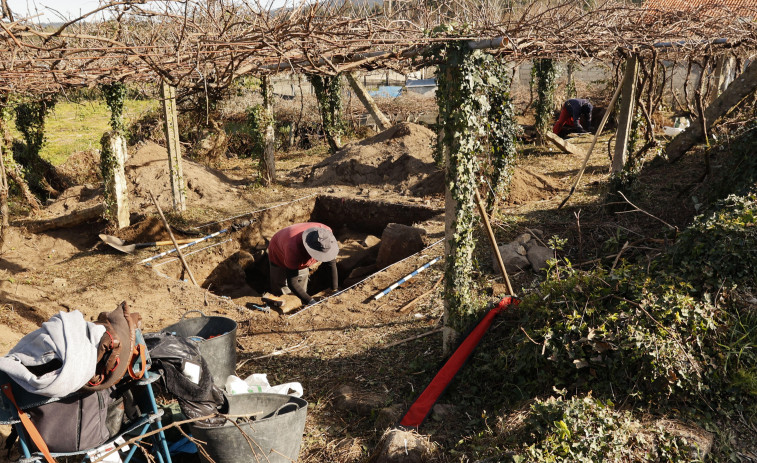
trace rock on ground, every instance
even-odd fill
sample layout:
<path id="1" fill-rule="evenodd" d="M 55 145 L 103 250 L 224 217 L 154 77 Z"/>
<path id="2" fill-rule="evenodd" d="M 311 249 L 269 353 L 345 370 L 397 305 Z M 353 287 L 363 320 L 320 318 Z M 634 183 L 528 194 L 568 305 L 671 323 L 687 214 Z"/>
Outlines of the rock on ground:
<path id="1" fill-rule="evenodd" d="M 528 268 L 531 265 L 526 256 L 527 252 L 525 248 L 522 244 L 515 242 L 499 246 L 499 251 L 506 269 L 510 273 L 516 273 L 521 270 Z M 492 256 L 492 264 L 495 269 L 500 269 L 496 260 L 496 256 Z"/>
<path id="2" fill-rule="evenodd" d="M 423 239 L 426 230 L 396 223 L 389 223 L 383 231 L 381 238 L 381 243 L 378 252 L 378 256 L 376 260 L 376 266 L 380 269 L 384 268 L 422 250 L 425 246 Z"/>
<path id="3" fill-rule="evenodd" d="M 527 257 L 534 271 L 539 271 L 548 267 L 547 261 L 554 258 L 554 251 L 546 247 L 537 245 L 530 247 L 527 252 Z"/>
<path id="4" fill-rule="evenodd" d="M 386 432 L 379 443 L 370 461 L 374 463 L 421 463 L 429 461 L 432 455 L 434 450 L 433 446 L 427 438 L 414 432 L 393 429 Z"/>

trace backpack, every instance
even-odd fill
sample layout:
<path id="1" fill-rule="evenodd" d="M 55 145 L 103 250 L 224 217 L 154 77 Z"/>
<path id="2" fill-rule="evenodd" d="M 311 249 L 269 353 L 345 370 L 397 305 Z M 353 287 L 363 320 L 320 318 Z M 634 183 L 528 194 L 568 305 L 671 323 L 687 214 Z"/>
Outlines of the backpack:
<path id="1" fill-rule="evenodd" d="M 106 327 L 106 332 L 102 337 L 98 346 L 97 363 L 95 374 L 92 378 L 82 389 L 91 392 L 107 389 L 119 382 L 128 372 L 132 379 L 141 379 L 146 369 L 146 346 L 142 343 L 137 343 L 135 329 L 141 329 L 141 314 L 132 311 L 124 300 L 113 312 L 101 312 L 95 322 Z M 139 371 L 135 372 L 133 367 L 135 363 L 142 363 Z"/>

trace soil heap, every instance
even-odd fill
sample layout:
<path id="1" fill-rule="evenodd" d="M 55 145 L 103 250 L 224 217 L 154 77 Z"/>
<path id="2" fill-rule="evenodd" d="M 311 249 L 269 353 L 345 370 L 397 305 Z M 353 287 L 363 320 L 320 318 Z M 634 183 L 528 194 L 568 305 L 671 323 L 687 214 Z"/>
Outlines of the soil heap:
<path id="1" fill-rule="evenodd" d="M 439 170 L 434 163 L 433 154 L 436 135 L 430 130 L 414 123 L 402 122 L 377 135 L 359 142 L 348 145 L 333 155 L 314 166 L 305 181 L 306 186 L 315 186 L 340 184 L 354 186 L 377 185 L 392 185 L 396 191 L 401 192 L 412 188 Z"/>

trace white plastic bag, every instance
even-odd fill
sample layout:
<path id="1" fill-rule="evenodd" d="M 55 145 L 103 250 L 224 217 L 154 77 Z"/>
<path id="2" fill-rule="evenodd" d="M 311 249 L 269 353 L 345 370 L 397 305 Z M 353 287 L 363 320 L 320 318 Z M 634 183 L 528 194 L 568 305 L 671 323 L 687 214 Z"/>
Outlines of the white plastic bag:
<path id="1" fill-rule="evenodd" d="M 302 385 L 298 382 L 292 382 L 279 385 L 271 386 L 267 379 L 267 374 L 253 374 L 244 379 L 244 381 L 248 387 L 248 392 L 259 392 L 289 395 L 300 398 L 304 393 Z"/>

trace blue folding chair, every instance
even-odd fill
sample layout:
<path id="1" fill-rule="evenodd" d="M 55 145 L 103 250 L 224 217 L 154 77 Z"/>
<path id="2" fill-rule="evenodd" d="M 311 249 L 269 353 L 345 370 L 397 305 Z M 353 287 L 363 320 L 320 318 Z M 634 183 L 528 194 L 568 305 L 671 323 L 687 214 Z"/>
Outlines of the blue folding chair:
<path id="1" fill-rule="evenodd" d="M 102 449 L 119 446 L 116 441 L 134 439 L 134 443 L 142 443 L 146 438 L 151 444 L 151 452 L 159 463 L 172 463 L 167 441 L 162 426 L 163 411 L 157 407 L 152 384 L 160 378 L 159 374 L 149 371 L 149 361 L 141 379 L 135 380 L 126 375 L 116 386 L 118 392 L 132 391 L 138 415 L 121 427 L 118 433 L 105 442 L 95 447 L 72 452 L 49 452 L 33 425 L 29 428 L 30 420 L 24 410 L 29 410 L 52 402 L 59 401 L 66 398 L 52 398 L 30 393 L 15 383 L 7 374 L 0 371 L 0 424 L 13 425 L 18 435 L 21 454 L 20 463 L 45 462 L 52 463 L 56 457 L 73 457 L 80 456 L 82 462 L 90 461 L 92 456 L 97 459 L 103 457 Z M 125 463 L 130 462 L 139 446 L 129 445 L 129 451 L 118 450 L 121 460 Z M 136 330 L 137 344 L 145 344 L 140 330 Z M 135 373 L 140 373 L 141 365 L 134 364 Z M 149 358 L 146 348 L 144 354 Z M 76 393 L 67 398 L 75 397 Z"/>

